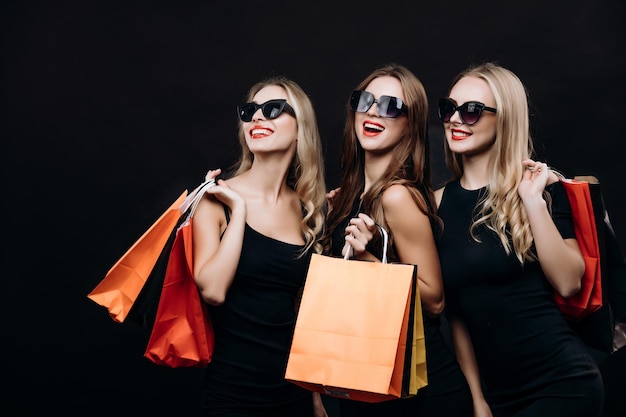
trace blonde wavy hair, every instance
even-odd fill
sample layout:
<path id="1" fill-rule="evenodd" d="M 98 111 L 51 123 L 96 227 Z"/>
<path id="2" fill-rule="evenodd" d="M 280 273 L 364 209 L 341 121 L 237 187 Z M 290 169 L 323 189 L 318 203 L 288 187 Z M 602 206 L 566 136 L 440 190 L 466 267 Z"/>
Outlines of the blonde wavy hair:
<path id="1" fill-rule="evenodd" d="M 303 216 L 301 223 L 301 228 L 305 241 L 305 246 L 301 256 L 311 248 L 318 253 L 322 253 L 322 246 L 320 240 L 325 228 L 326 198 L 325 172 L 322 151 L 322 144 L 315 113 L 311 100 L 301 87 L 295 82 L 283 76 L 274 76 L 257 83 L 250 88 L 246 101 L 251 101 L 256 93 L 267 86 L 279 86 L 287 93 L 287 100 L 294 110 L 297 122 L 297 147 L 288 174 L 287 180 L 288 184 L 298 195 L 302 206 Z M 243 122 L 239 120 L 238 136 L 241 149 L 241 155 L 234 167 L 234 176 L 238 175 L 250 169 L 254 156 L 246 144 Z"/>
<path id="2" fill-rule="evenodd" d="M 517 190 L 523 175 L 522 160 L 532 157 L 534 148 L 530 132 L 528 95 L 525 87 L 519 78 L 511 71 L 492 61 L 469 67 L 458 75 L 453 81 L 450 89 L 462 78 L 470 76 L 484 80 L 489 86 L 496 102 L 496 135 L 490 155 L 488 166 L 490 173 L 487 191 L 477 204 L 474 220 L 470 227 L 470 233 L 475 240 L 479 241 L 475 234 L 477 226 L 483 224 L 497 234 L 507 254 L 514 253 L 520 263 L 537 260 L 533 247 L 533 239 L 528 218 Z M 462 157 L 451 152 L 446 142 L 444 146 L 447 163 L 457 179 L 463 174 Z"/>

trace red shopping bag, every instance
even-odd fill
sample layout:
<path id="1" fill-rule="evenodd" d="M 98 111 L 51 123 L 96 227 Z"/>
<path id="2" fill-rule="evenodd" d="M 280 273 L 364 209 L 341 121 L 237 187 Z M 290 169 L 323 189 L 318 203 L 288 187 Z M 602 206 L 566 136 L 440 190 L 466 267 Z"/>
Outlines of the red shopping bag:
<path id="1" fill-rule="evenodd" d="M 568 319 L 577 321 L 588 316 L 601 308 L 603 304 L 602 284 L 599 241 L 591 196 L 588 182 L 572 179 L 561 178 L 571 206 L 576 237 L 585 262 L 585 272 L 583 276 L 580 291 L 572 297 L 564 298 L 555 292 L 554 298 L 560 310 Z"/>
<path id="2" fill-rule="evenodd" d="M 201 298 L 193 277 L 192 228 L 192 220 L 193 210 L 191 210 L 188 220 L 178 229 L 169 258 L 155 320 L 144 356 L 156 364 L 173 368 L 184 367 L 204 367 L 212 360 L 214 341 L 213 327 L 208 312 L 208 306 Z"/>

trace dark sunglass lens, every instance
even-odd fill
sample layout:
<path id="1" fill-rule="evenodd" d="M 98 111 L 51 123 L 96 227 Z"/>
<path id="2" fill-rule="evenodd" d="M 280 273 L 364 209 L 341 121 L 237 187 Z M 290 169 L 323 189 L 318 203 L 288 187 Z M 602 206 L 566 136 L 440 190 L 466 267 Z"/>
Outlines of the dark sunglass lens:
<path id="1" fill-rule="evenodd" d="M 263 104 L 262 109 L 264 116 L 269 119 L 274 119 L 281 115 L 285 105 L 285 101 L 273 100 L 267 102 Z"/>
<path id="2" fill-rule="evenodd" d="M 482 107 L 477 103 L 467 102 L 459 109 L 461 118 L 466 125 L 472 125 L 476 123 L 479 119 L 482 112 Z"/>
<path id="3" fill-rule="evenodd" d="M 381 96 L 378 100 L 378 111 L 380 116 L 390 118 L 395 118 L 399 116 L 403 112 L 404 104 L 401 99 L 391 96 Z"/>
<path id="4" fill-rule="evenodd" d="M 362 91 L 355 91 L 352 95 L 350 105 L 352 110 L 356 112 L 367 112 L 372 105 L 374 101 L 374 96 L 370 92 Z"/>
<path id="5" fill-rule="evenodd" d="M 451 118 L 456 109 L 455 104 L 448 99 L 440 99 L 438 109 L 440 119 L 444 122 L 448 122 Z"/>
<path id="6" fill-rule="evenodd" d="M 359 107 L 359 103 L 362 91 L 354 91 L 351 95 L 349 105 L 350 103 L 350 108 L 351 110 L 356 112 Z"/>
<path id="7" fill-rule="evenodd" d="M 279 117 L 285 109 L 287 105 L 285 100 L 270 100 L 260 105 L 254 102 L 241 104 L 238 107 L 238 112 L 240 119 L 244 122 L 250 122 L 259 108 L 262 110 L 263 116 L 269 120 Z"/>
<path id="8" fill-rule="evenodd" d="M 251 121 L 253 115 L 257 109 L 258 107 L 253 103 L 244 103 L 246 104 L 241 104 L 239 107 L 239 116 L 242 121 L 247 122 Z"/>

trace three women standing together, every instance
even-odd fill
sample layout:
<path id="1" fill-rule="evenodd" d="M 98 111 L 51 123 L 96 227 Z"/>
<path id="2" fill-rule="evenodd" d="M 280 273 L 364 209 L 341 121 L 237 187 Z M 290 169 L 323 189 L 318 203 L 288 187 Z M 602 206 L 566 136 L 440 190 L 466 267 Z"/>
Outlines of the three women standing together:
<path id="1" fill-rule="evenodd" d="M 382 252 L 376 223 L 389 231 L 389 261 L 418 264 L 418 282 L 423 310 L 429 384 L 414 397 L 372 404 L 339 399 L 339 416 L 519 416 L 601 416 L 603 384 L 597 367 L 552 301 L 553 290 L 566 296 L 578 290 L 584 266 L 573 232 L 571 210 L 562 188 L 545 164 L 533 161 L 525 88 L 513 73 L 496 64 L 486 64 L 463 71 L 455 80 L 447 97 L 439 101 L 439 113 L 446 132 L 445 153 L 455 178 L 434 193 L 432 189 L 428 135 L 428 101 L 422 82 L 402 65 L 383 65 L 365 78 L 351 94 L 343 138 L 341 186 L 325 195 L 324 170 L 315 113 L 306 94 L 292 81 L 279 77 L 252 86 L 245 104 L 239 105 L 241 158 L 234 175 L 210 188 L 194 215 L 194 275 L 202 296 L 209 304 L 215 331 L 215 354 L 206 371 L 204 393 L 206 416 L 327 416 L 320 397 L 288 383 L 283 379 L 299 297 L 312 251 L 341 257 L 347 250 L 354 259 L 378 261 Z M 453 345 L 447 342 L 441 318 L 445 308 L 449 316 Z M 216 169 L 207 175 L 213 178 L 222 172 Z"/>

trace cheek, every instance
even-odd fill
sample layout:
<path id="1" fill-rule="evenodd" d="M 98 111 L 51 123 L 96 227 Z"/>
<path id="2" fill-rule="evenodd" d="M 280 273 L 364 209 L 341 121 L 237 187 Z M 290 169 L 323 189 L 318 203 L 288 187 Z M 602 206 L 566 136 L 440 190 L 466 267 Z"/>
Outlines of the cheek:
<path id="1" fill-rule="evenodd" d="M 280 133 L 290 136 L 297 136 L 298 127 L 297 122 L 294 118 L 289 116 L 283 118 L 275 119 L 275 124 Z"/>
<path id="2" fill-rule="evenodd" d="M 402 138 L 408 135 L 409 126 L 408 125 L 408 121 L 404 118 L 402 119 L 396 119 L 394 123 L 390 123 L 390 132 L 396 139 L 397 142 Z"/>
<path id="3" fill-rule="evenodd" d="M 363 134 L 363 124 L 366 117 L 367 116 L 363 113 L 355 113 L 354 118 L 354 132 L 357 136 L 358 139 L 362 138 Z"/>
<path id="4" fill-rule="evenodd" d="M 495 123 L 490 122 L 488 123 L 481 124 L 475 132 L 476 133 L 489 138 L 490 139 L 491 139 L 495 138 L 496 134 L 496 127 Z"/>

